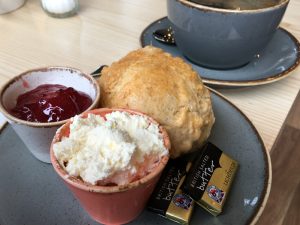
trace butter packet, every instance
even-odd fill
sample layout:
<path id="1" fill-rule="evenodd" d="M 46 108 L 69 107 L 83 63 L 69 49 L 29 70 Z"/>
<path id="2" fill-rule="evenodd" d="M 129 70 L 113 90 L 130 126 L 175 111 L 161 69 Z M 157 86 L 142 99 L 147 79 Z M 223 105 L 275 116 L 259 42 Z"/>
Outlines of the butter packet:
<path id="1" fill-rule="evenodd" d="M 154 191 L 151 196 L 147 206 L 148 210 L 175 222 L 185 225 L 189 223 L 193 210 L 194 205 L 194 201 L 187 195 L 182 192 L 180 188 L 185 178 L 187 172 L 191 165 L 191 163 L 182 159 L 170 159 L 164 170 L 156 187 Z"/>
<path id="2" fill-rule="evenodd" d="M 227 155 L 214 145 L 210 143 L 206 144 L 199 155 L 194 159 L 193 164 L 187 175 L 185 180 L 181 187 L 184 193 L 188 195 L 199 205 L 210 213 L 215 216 L 219 215 L 222 211 L 225 202 L 229 192 L 233 179 L 238 167 L 238 163 Z"/>

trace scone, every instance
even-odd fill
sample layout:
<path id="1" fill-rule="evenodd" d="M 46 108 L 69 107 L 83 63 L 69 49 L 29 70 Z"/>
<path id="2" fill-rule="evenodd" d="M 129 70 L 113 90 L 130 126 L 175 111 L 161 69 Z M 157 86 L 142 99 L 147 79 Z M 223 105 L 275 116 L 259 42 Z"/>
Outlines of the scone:
<path id="1" fill-rule="evenodd" d="M 165 127 L 170 137 L 172 147 L 170 152 L 172 159 L 198 148 L 207 140 L 214 122 L 214 118 L 209 91 L 203 84 L 201 79 L 191 66 L 187 64 L 180 58 L 175 58 L 159 49 L 154 47 L 147 46 L 147 47 L 131 52 L 126 56 L 103 70 L 99 81 L 101 92 L 100 102 L 102 107 L 120 107 L 138 110 L 147 114 L 154 118 Z"/>

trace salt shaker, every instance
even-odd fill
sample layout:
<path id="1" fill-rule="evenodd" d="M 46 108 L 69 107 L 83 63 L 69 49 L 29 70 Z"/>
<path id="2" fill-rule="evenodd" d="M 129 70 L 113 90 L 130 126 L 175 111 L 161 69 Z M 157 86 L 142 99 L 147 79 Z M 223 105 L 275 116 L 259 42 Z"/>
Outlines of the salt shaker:
<path id="1" fill-rule="evenodd" d="M 41 3 L 44 11 L 49 15 L 53 17 L 59 18 L 63 18 L 71 16 L 77 13 L 77 12 L 79 8 L 79 1 L 77 0 L 41 0 Z"/>
<path id="2" fill-rule="evenodd" d="M 8 13 L 17 9 L 22 6 L 25 2 L 25 0 L 0 0 L 0 15 L 6 13 Z"/>

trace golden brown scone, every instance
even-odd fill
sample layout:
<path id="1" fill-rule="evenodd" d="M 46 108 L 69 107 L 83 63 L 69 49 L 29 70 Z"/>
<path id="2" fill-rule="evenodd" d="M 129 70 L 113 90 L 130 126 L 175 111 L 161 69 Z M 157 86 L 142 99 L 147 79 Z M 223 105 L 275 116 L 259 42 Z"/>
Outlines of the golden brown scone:
<path id="1" fill-rule="evenodd" d="M 129 108 L 141 111 L 151 116 L 155 119 L 167 129 L 172 144 L 171 157 L 175 158 L 181 155 L 189 152 L 202 145 L 209 135 L 214 121 L 209 91 L 204 87 L 202 82 L 197 73 L 187 64 L 181 58 L 175 58 L 159 49 L 149 46 L 132 52 L 126 56 L 103 70 L 99 82 L 101 90 L 101 107 L 118 107 Z"/>

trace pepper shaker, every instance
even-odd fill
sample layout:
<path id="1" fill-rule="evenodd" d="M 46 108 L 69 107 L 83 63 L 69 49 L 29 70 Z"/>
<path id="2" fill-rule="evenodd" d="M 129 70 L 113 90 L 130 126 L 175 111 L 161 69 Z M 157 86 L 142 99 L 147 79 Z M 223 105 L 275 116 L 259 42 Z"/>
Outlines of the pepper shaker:
<path id="1" fill-rule="evenodd" d="M 41 0 L 42 7 L 45 12 L 50 16 L 58 18 L 63 18 L 72 16 L 77 13 L 77 12 L 79 8 L 79 1 L 77 0 Z"/>

